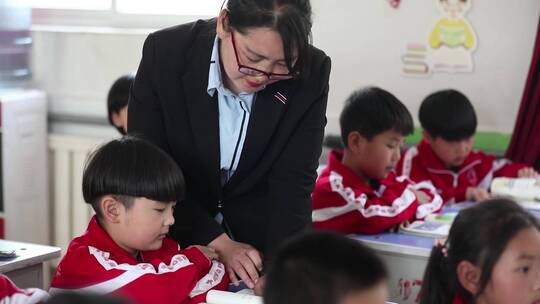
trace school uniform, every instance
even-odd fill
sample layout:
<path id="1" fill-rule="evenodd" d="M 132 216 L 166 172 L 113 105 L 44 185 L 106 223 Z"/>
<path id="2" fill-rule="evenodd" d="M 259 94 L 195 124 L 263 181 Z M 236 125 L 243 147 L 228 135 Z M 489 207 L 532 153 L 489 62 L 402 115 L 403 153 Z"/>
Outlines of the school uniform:
<path id="1" fill-rule="evenodd" d="M 478 151 L 472 151 L 465 159 L 461 166 L 453 170 L 447 168 L 434 152 L 427 141 L 423 141 L 417 145 L 406 150 L 398 165 L 398 174 L 406 176 L 416 182 L 427 181 L 431 181 L 438 190 L 445 202 L 460 202 L 465 200 L 466 191 L 468 187 L 477 187 L 488 189 L 494 177 L 504 176 L 507 177 L 517 177 L 518 171 L 528 166 L 524 164 L 511 163 L 508 159 L 498 159 L 491 155 Z"/>
<path id="2" fill-rule="evenodd" d="M 453 298 L 452 303 L 453 304 L 468 304 L 468 300 L 467 302 L 459 293 L 456 293 Z"/>
<path id="3" fill-rule="evenodd" d="M 113 294 L 127 299 L 135 303 L 159 303 L 184 304 L 205 302 L 205 295 L 211 289 L 227 290 L 228 279 L 223 264 L 216 261 L 210 261 L 198 248 L 194 247 L 182 250 L 176 241 L 166 237 L 160 250 L 140 252 L 137 259 L 116 244 L 99 224 L 94 216 L 91 220 L 87 229 L 83 235 L 72 240 L 65 255 L 58 266 L 51 284 L 50 294 L 66 291 L 89 292 L 101 294 Z"/>
<path id="4" fill-rule="evenodd" d="M 311 204 L 310 195 L 313 189 L 324 131 L 330 67 L 330 58 L 314 47 L 310 47 L 310 66 L 302 79 L 283 80 L 269 85 L 252 96 L 233 96 L 219 92 L 223 85 L 214 82 L 209 74 L 220 61 L 213 54 L 219 41 L 216 37 L 216 19 L 211 19 L 180 25 L 150 34 L 144 44 L 142 59 L 131 91 L 128 119 L 128 132 L 148 140 L 164 150 L 175 160 L 183 171 L 186 182 L 186 199 L 178 204 L 174 214 L 176 222 L 171 228 L 171 236 L 183 245 L 207 244 L 225 232 L 234 240 L 252 245 L 267 257 L 284 239 L 311 227 Z M 225 136 L 235 133 L 232 150 Z M 226 132 L 227 123 L 234 124 L 233 132 Z M 227 95 L 230 104 L 222 103 L 222 95 Z M 232 165 L 224 168 L 223 163 L 227 158 Z M 241 113 L 236 116 L 227 118 L 226 113 Z M 236 112 L 221 107 L 227 105 L 235 108 Z"/>
<path id="5" fill-rule="evenodd" d="M 313 207 L 312 215 L 313 227 L 318 229 L 331 230 L 347 233 L 374 234 L 380 233 L 404 221 L 424 218 L 428 214 L 436 212 L 443 206 L 441 197 L 436 193 L 436 189 L 428 182 L 416 184 L 404 177 L 398 177 L 391 171 L 386 178 L 376 181 L 371 186 L 342 163 L 343 153 L 336 151 L 332 151 L 329 156 L 328 164 L 321 174 L 316 183 L 315 189 L 312 195 Z M 420 205 L 412 189 L 423 191 L 430 198 L 430 202 Z"/>
<path id="6" fill-rule="evenodd" d="M 48 299 L 50 297 L 46 291 L 36 288 L 21 289 L 16 286 L 11 280 L 3 275 L 0 275 L 0 303 L 34 304 L 42 302 Z"/>

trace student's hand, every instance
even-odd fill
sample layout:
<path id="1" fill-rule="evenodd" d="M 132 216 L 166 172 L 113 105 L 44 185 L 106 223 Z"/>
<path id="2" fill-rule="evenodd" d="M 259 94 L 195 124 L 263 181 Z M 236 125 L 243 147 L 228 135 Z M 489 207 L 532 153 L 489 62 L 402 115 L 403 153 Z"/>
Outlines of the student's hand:
<path id="1" fill-rule="evenodd" d="M 266 278 L 267 277 L 263 276 L 259 278 L 259 279 L 255 285 L 254 290 L 255 295 L 259 296 L 263 296 L 265 285 Z"/>
<path id="2" fill-rule="evenodd" d="M 408 220 L 406 220 L 400 223 L 396 224 L 389 229 L 389 232 L 398 233 L 401 227 L 406 227 L 410 225 L 410 221 Z"/>
<path id="3" fill-rule="evenodd" d="M 187 248 L 195 247 L 199 249 L 209 260 L 216 260 L 220 257 L 219 256 L 215 249 L 214 249 L 210 247 L 198 245 L 192 245 L 194 246 L 190 246 Z"/>
<path id="4" fill-rule="evenodd" d="M 232 283 L 237 287 L 239 283 L 239 279 L 243 280 L 246 285 L 250 288 L 254 288 L 259 279 L 259 273 L 262 269 L 262 255 L 255 248 L 248 244 L 237 242 L 232 240 L 224 233 L 209 243 L 209 246 L 215 249 L 219 255 L 221 260 L 225 265 L 226 270 Z"/>
<path id="5" fill-rule="evenodd" d="M 517 175 L 521 178 L 535 178 L 539 176 L 538 172 L 537 172 L 531 167 L 527 167 L 519 170 Z"/>
<path id="6" fill-rule="evenodd" d="M 482 201 L 491 198 L 491 195 L 486 189 L 477 187 L 468 187 L 466 191 L 466 200 L 478 201 Z"/>
<path id="7" fill-rule="evenodd" d="M 415 195 L 417 199 L 420 204 L 425 204 L 430 202 L 430 199 L 428 195 L 424 192 L 419 190 L 414 190 L 416 189 L 409 188 Z"/>
<path id="8" fill-rule="evenodd" d="M 400 228 L 401 222 L 400 224 L 396 224 L 391 227 L 388 231 L 393 233 L 397 233 L 399 230 L 399 226 Z"/>

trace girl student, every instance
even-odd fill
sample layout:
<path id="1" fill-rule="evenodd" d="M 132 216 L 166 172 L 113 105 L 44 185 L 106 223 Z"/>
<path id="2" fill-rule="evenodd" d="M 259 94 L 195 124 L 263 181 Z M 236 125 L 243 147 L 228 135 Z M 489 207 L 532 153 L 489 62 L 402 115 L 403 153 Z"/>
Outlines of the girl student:
<path id="1" fill-rule="evenodd" d="M 492 199 L 478 204 L 460 212 L 453 223 L 447 240 L 433 248 L 424 276 L 420 304 L 434 303 L 447 304 L 445 303 L 460 304 L 484 303 L 491 304 L 503 303 L 524 304 L 540 304 L 540 226 L 536 218 L 514 202 L 506 199 Z"/>

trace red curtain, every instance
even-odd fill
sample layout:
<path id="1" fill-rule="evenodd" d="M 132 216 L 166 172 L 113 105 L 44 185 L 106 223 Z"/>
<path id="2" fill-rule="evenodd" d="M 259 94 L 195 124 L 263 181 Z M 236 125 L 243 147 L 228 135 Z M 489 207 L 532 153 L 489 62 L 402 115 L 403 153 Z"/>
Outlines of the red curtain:
<path id="1" fill-rule="evenodd" d="M 523 96 L 510 145 L 507 151 L 506 157 L 516 162 L 526 163 L 534 166 L 538 172 L 540 169 L 540 19 L 539 21 L 535 45 L 531 64 Z"/>

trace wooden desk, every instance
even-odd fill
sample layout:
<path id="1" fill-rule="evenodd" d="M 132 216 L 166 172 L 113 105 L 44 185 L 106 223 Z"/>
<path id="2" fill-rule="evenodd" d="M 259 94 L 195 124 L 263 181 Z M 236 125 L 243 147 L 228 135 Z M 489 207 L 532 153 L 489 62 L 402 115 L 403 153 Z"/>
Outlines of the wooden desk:
<path id="1" fill-rule="evenodd" d="M 57 247 L 26 243 L 4 240 L 0 240 L 0 250 L 5 251 L 15 250 L 17 256 L 13 258 L 0 260 L 0 273 L 5 275 L 11 279 L 18 287 L 23 288 L 35 287 L 47 290 L 48 286 L 44 286 L 43 273 L 43 266 L 44 262 L 60 257 L 61 253 L 61 249 Z"/>

